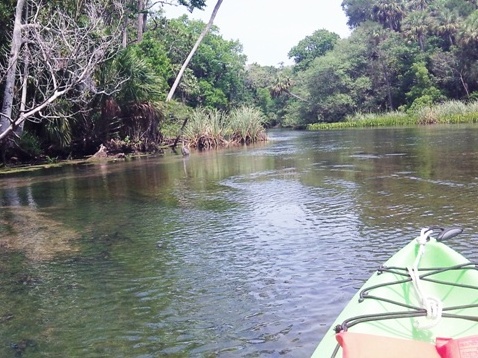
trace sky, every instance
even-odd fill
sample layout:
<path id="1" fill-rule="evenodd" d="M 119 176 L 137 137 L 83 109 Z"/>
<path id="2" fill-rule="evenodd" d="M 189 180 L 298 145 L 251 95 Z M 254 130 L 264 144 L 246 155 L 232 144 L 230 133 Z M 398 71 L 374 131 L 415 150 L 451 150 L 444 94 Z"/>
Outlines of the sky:
<path id="1" fill-rule="evenodd" d="M 264 66 L 278 66 L 282 63 L 286 65 L 292 64 L 292 60 L 288 59 L 287 53 L 301 40 L 310 35 L 316 30 L 325 29 L 337 33 L 342 38 L 346 37 L 351 33 L 346 24 L 347 19 L 341 8 L 342 0 L 224 0 L 217 14 L 214 24 L 219 27 L 220 33 L 225 40 L 238 40 L 243 46 L 243 52 L 248 58 L 248 63 L 257 63 Z M 208 7 L 204 11 L 194 10 L 192 14 L 182 7 L 164 6 L 165 13 L 168 18 L 175 18 L 185 13 L 196 19 L 200 19 L 207 23 L 217 0 L 207 0 Z"/>

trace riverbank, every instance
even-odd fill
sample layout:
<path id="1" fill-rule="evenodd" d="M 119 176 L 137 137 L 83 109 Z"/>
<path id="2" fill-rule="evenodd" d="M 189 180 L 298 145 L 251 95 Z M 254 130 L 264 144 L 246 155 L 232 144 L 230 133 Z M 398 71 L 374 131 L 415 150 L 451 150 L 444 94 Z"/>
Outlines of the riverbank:
<path id="1" fill-rule="evenodd" d="M 252 107 L 239 107 L 227 114 L 223 111 L 201 108 L 197 108 L 187 113 L 185 117 L 180 119 L 176 118 L 171 121 L 165 120 L 158 129 L 161 134 L 155 138 L 139 138 L 134 140 L 129 137 L 110 139 L 100 144 L 96 153 L 81 157 L 64 150 L 62 154 L 54 154 L 39 150 L 33 155 L 11 155 L 5 159 L 4 167 L 0 166 L 0 174 L 15 171 L 26 171 L 63 165 L 65 163 L 95 160 L 122 160 L 137 156 L 160 155 L 169 149 L 177 154 L 177 147 L 193 148 L 197 150 L 205 150 L 236 145 L 243 145 L 267 140 L 265 129 L 266 119 L 260 110 Z"/>
<path id="2" fill-rule="evenodd" d="M 323 130 L 370 127 L 383 127 L 406 126 L 420 125 L 443 124 L 457 124 L 478 123 L 478 101 L 466 103 L 455 101 L 449 101 L 429 107 L 424 107 L 416 111 L 397 111 L 381 114 L 365 113 L 358 113 L 348 117 L 343 122 L 327 123 L 315 123 L 307 126 L 307 130 Z"/>

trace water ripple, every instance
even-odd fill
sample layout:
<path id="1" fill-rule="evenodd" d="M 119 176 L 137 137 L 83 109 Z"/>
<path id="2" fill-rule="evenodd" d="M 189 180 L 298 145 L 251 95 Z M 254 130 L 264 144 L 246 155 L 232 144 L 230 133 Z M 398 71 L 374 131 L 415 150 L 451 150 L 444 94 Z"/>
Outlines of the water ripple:
<path id="1" fill-rule="evenodd" d="M 28 339 L 38 342 L 24 356 L 141 357 L 176 356 L 208 357 L 309 356 L 340 310 L 375 269 L 416 235 L 421 227 L 432 224 L 463 225 L 466 232 L 449 244 L 472 259 L 477 259 L 476 242 L 476 205 L 477 185 L 475 156 L 469 155 L 465 164 L 460 153 L 472 151 L 462 139 L 469 131 L 441 131 L 434 127 L 426 130 L 370 130 L 309 133 L 274 131 L 268 144 L 193 155 L 186 162 L 179 157 L 160 158 L 139 163 L 86 168 L 79 177 L 67 172 L 64 178 L 57 172 L 43 185 L 38 177 L 30 187 L 24 179 L 19 186 L 2 191 L 1 207 L 28 208 L 30 213 L 37 213 L 31 229 L 43 236 L 53 228 L 68 226 L 69 230 L 57 230 L 54 234 L 67 242 L 76 240 L 76 249 L 54 259 L 37 262 L 24 257 L 21 250 L 1 253 L 0 267 L 2 336 L 7 343 Z M 2 210 L 1 220 L 3 237 L 8 237 L 27 222 L 22 210 Z M 0 356 L 12 356 L 11 348 L 6 344 L 0 347 Z M 436 136 L 454 145 L 443 151 Z M 73 240 L 70 232 L 79 232 L 79 238 Z"/>

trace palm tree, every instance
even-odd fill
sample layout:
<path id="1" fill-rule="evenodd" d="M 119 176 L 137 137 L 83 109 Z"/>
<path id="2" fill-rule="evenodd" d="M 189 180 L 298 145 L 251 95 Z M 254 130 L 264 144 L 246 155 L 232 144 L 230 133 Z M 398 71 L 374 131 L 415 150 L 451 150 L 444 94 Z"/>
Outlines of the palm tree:
<path id="1" fill-rule="evenodd" d="M 404 29 L 404 33 L 410 38 L 417 41 L 422 51 L 426 50 L 425 49 L 425 36 L 430 27 L 431 20 L 428 14 L 424 11 L 414 11 L 407 16 L 404 21 L 403 25 Z"/>
<path id="2" fill-rule="evenodd" d="M 383 80 L 387 96 L 388 105 L 388 109 L 393 110 L 394 108 L 392 92 L 393 89 L 392 80 L 394 70 L 390 65 L 388 58 L 391 56 L 390 52 L 382 44 L 390 37 L 391 31 L 378 26 L 372 29 L 370 39 L 370 46 L 371 52 L 370 56 L 371 60 L 371 65 L 374 66 L 374 63 L 377 63 L 377 70 L 373 73 Z"/>
<path id="3" fill-rule="evenodd" d="M 434 0 L 409 0 L 409 6 L 408 4 L 409 9 L 413 11 L 414 10 L 422 11 L 426 9 L 433 1 Z"/>
<path id="4" fill-rule="evenodd" d="M 307 100 L 289 91 L 292 86 L 292 82 L 291 80 L 288 76 L 284 76 L 278 75 L 275 82 L 270 88 L 271 95 L 274 97 L 278 97 L 284 93 L 296 98 L 302 101 L 307 102 Z"/>
<path id="5" fill-rule="evenodd" d="M 441 12 L 437 13 L 436 20 L 434 27 L 435 32 L 440 36 L 444 36 L 448 41 L 450 46 L 454 45 L 454 38 L 458 31 L 458 14 L 454 11 L 445 8 Z"/>
<path id="6" fill-rule="evenodd" d="M 103 95 L 99 104 L 102 115 L 96 119 L 93 127 L 95 130 L 88 135 L 93 136 L 96 141 L 103 142 L 112 138 L 129 138 L 130 143 L 143 143 L 146 150 L 150 147 L 154 150 L 155 145 L 163 139 L 159 130 L 159 123 L 163 115 L 163 110 L 159 100 L 163 91 L 163 79 L 157 75 L 153 68 L 136 53 L 133 47 L 129 47 L 117 56 L 114 61 L 100 68 L 97 74 L 99 83 L 108 82 L 112 76 L 128 79 L 127 83 L 120 90 L 111 95 Z"/>
<path id="7" fill-rule="evenodd" d="M 385 27 L 389 28 L 396 31 L 400 31 L 401 25 L 401 20 L 403 19 L 405 12 L 405 8 L 403 0 L 379 0 L 373 9 L 373 14 L 376 20 L 380 23 Z"/>
<path id="8" fill-rule="evenodd" d="M 478 9 L 466 19 L 462 25 L 460 31 L 459 29 L 459 34 L 460 42 L 465 45 L 475 44 L 478 40 Z"/>
<path id="9" fill-rule="evenodd" d="M 272 96 L 277 97 L 284 93 L 288 91 L 292 84 L 290 78 L 288 77 L 284 77 L 280 75 L 278 75 L 274 84 L 270 88 Z"/>

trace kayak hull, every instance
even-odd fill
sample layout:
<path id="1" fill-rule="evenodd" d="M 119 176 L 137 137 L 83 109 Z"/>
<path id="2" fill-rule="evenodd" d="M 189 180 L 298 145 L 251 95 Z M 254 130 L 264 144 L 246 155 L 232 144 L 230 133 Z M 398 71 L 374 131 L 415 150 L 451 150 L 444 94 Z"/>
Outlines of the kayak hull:
<path id="1" fill-rule="evenodd" d="M 427 317 L 420 298 L 407 270 L 408 267 L 413 267 L 421 246 L 416 240 L 412 241 L 394 255 L 384 264 L 384 268 L 377 271 L 362 287 L 339 315 L 313 353 L 312 358 L 343 357 L 340 348 L 334 356 L 337 344 L 335 327 L 345 324 L 341 329 L 356 333 L 360 333 L 432 343 L 435 344 L 436 337 L 460 338 L 478 334 L 478 322 L 466 318 L 478 317 L 478 272 L 473 264 L 463 256 L 443 243 L 431 238 L 425 246 L 425 250 L 419 262 L 418 269 L 421 278 L 420 283 L 421 290 L 428 296 L 437 299 L 443 307 L 442 317 L 436 319 Z"/>

